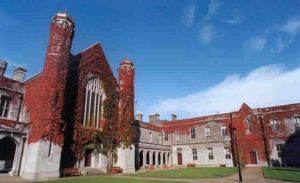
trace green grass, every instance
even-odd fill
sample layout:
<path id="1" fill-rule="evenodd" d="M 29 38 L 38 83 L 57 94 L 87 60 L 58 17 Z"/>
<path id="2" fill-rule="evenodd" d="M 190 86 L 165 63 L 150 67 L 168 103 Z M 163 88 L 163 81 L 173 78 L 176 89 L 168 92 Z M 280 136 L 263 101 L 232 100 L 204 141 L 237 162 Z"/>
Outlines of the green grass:
<path id="1" fill-rule="evenodd" d="M 300 169 L 298 168 L 274 167 L 264 167 L 264 177 L 270 179 L 274 179 L 290 181 L 300 182 Z"/>
<path id="2" fill-rule="evenodd" d="M 237 168 L 217 167 L 204 167 L 202 168 L 184 168 L 169 170 L 165 170 L 148 172 L 140 173 L 130 174 L 130 176 L 141 177 L 154 177 L 167 178 L 188 179 L 192 179 L 213 178 L 221 178 L 230 176 L 237 172 Z"/>
<path id="3" fill-rule="evenodd" d="M 42 181 L 39 183 L 177 183 L 179 182 L 167 181 L 149 180 L 141 180 L 129 178 L 124 177 L 124 178 L 115 177 L 105 176 L 91 177 L 87 177 L 81 176 L 83 177 L 78 177 L 64 178 L 56 180 L 46 181 Z"/>

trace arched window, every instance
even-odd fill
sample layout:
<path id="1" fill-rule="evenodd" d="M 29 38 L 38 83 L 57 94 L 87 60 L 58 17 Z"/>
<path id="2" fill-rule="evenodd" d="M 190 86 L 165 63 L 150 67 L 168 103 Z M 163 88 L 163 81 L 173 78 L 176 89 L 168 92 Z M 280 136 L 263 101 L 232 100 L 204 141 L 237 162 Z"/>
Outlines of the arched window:
<path id="1" fill-rule="evenodd" d="M 246 119 L 246 132 L 247 134 L 251 134 L 253 132 L 252 119 L 248 116 Z"/>
<path id="2" fill-rule="evenodd" d="M 92 77 L 88 82 L 85 89 L 85 100 L 84 113 L 82 125 L 97 128 L 99 127 L 99 121 L 101 120 L 102 116 L 103 100 L 104 102 L 105 96 L 104 92 L 101 86 L 99 81 L 96 77 Z"/>

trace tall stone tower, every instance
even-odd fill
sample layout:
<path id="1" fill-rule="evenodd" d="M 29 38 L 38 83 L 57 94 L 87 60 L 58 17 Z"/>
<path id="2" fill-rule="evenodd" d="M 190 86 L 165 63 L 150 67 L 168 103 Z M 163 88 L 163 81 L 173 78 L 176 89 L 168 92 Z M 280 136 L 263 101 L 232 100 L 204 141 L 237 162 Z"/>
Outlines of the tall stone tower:
<path id="1" fill-rule="evenodd" d="M 135 153 L 134 146 L 132 142 L 134 135 L 134 77 L 135 71 L 134 64 L 130 60 L 126 59 L 121 62 L 119 69 L 119 126 L 120 142 L 124 146 L 118 149 L 118 158 L 117 165 L 121 167 L 124 172 L 135 172 Z"/>
<path id="2" fill-rule="evenodd" d="M 44 67 L 40 77 L 40 91 L 38 91 L 37 97 L 39 98 L 37 114 L 30 114 L 30 122 L 32 123 L 28 138 L 28 143 L 26 149 L 26 158 L 23 167 L 22 175 L 24 178 L 33 179 L 41 177 L 58 177 L 62 146 L 63 146 L 65 122 L 64 119 L 65 88 L 69 63 L 70 51 L 72 44 L 74 29 L 74 20 L 65 12 L 63 13 L 57 13 L 53 18 L 50 27 L 50 36 L 46 54 Z"/>

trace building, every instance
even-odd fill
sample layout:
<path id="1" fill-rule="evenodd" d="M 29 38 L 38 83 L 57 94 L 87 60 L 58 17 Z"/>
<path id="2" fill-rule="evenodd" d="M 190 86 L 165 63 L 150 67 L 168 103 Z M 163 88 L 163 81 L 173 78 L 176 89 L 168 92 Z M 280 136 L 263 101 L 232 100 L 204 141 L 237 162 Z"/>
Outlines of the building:
<path id="1" fill-rule="evenodd" d="M 240 154 L 241 165 L 248 166 L 300 166 L 300 150 L 299 146 L 300 142 L 300 103 L 271 107 L 251 109 L 247 104 L 243 104 L 238 111 L 234 111 L 229 113 L 218 114 L 193 118 L 177 120 L 175 114 L 172 114 L 170 121 L 164 120 L 159 120 L 159 114 L 149 115 L 149 123 L 142 122 L 142 114 L 137 114 L 136 119 L 136 137 L 135 141 L 136 151 L 136 167 L 139 168 L 147 167 L 151 165 L 157 166 L 163 164 L 159 161 L 166 155 L 166 164 L 180 166 L 194 165 L 199 166 L 234 166 L 236 159 L 234 145 L 234 136 L 236 136 Z"/>
<path id="2" fill-rule="evenodd" d="M 133 107 L 134 95 L 134 64 L 127 59 L 121 62 L 119 69 L 119 79 L 115 78 L 99 42 L 75 55 L 70 53 L 74 32 L 75 24 L 73 19 L 65 12 L 56 14 L 53 18 L 50 25 L 50 35 L 43 70 L 30 79 L 23 81 L 25 70 L 17 67 L 12 80 L 4 76 L 7 63 L 1 60 L 0 93 L 1 102 L 0 133 L 0 169 L 3 173 L 8 171 L 12 175 L 19 175 L 27 179 L 32 179 L 50 177 L 59 177 L 64 168 L 77 167 L 82 168 L 87 167 L 97 169 L 105 173 L 108 162 L 107 157 L 90 148 L 82 150 L 90 143 L 95 132 L 108 132 L 110 128 L 117 129 L 112 132 L 120 144 L 131 140 L 133 130 L 129 131 L 131 125 L 134 129 L 134 111 Z M 131 172 L 135 171 L 134 162 L 134 145 L 125 148 L 121 147 L 117 150 L 118 157 L 113 164 L 122 168 L 124 172 Z M 124 130 L 119 127 L 129 126 Z"/>
<path id="3" fill-rule="evenodd" d="M 300 166 L 299 158 L 300 104 L 293 104 L 263 108 L 252 109 L 244 103 L 239 111 L 178 120 L 174 113 L 170 121 L 159 119 L 159 114 L 150 115 L 147 123 L 143 121 L 143 116 L 140 112 L 134 120 L 134 64 L 126 58 L 120 63 L 118 80 L 114 75 L 99 43 L 95 44 L 75 55 L 70 52 L 74 35 L 75 24 L 73 19 L 65 12 L 56 14 L 51 21 L 49 41 L 47 48 L 43 70 L 31 78 L 24 81 L 26 70 L 22 68 L 15 68 L 12 80 L 4 75 L 8 63 L 0 59 L 0 172 L 7 172 L 11 175 L 17 175 L 27 179 L 33 179 L 53 177 L 59 177 L 65 168 L 79 168 L 85 171 L 98 171 L 105 172 L 110 159 L 103 154 L 98 152 L 93 148 L 84 148 L 92 142 L 92 137 L 95 132 L 105 132 L 113 135 L 119 145 L 112 165 L 122 168 L 124 172 L 133 172 L 141 168 L 151 168 L 174 166 L 234 166 L 236 155 L 233 147 L 237 141 L 239 149 L 241 162 L 246 166 Z"/>

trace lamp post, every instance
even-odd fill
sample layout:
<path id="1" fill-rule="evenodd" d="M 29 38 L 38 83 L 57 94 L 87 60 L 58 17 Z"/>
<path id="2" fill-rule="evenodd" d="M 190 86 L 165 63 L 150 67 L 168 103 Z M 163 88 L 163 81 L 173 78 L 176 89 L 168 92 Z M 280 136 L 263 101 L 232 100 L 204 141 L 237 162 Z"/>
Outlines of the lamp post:
<path id="1" fill-rule="evenodd" d="M 242 176 L 240 163 L 239 158 L 238 143 L 236 139 L 236 133 L 237 129 L 234 127 L 233 129 L 232 126 L 232 122 L 233 116 L 232 118 L 232 113 L 230 114 L 231 124 L 231 131 L 233 134 L 234 141 L 236 152 L 236 156 L 237 154 L 236 159 L 238 168 L 239 176 L 239 182 L 243 182 Z"/>

